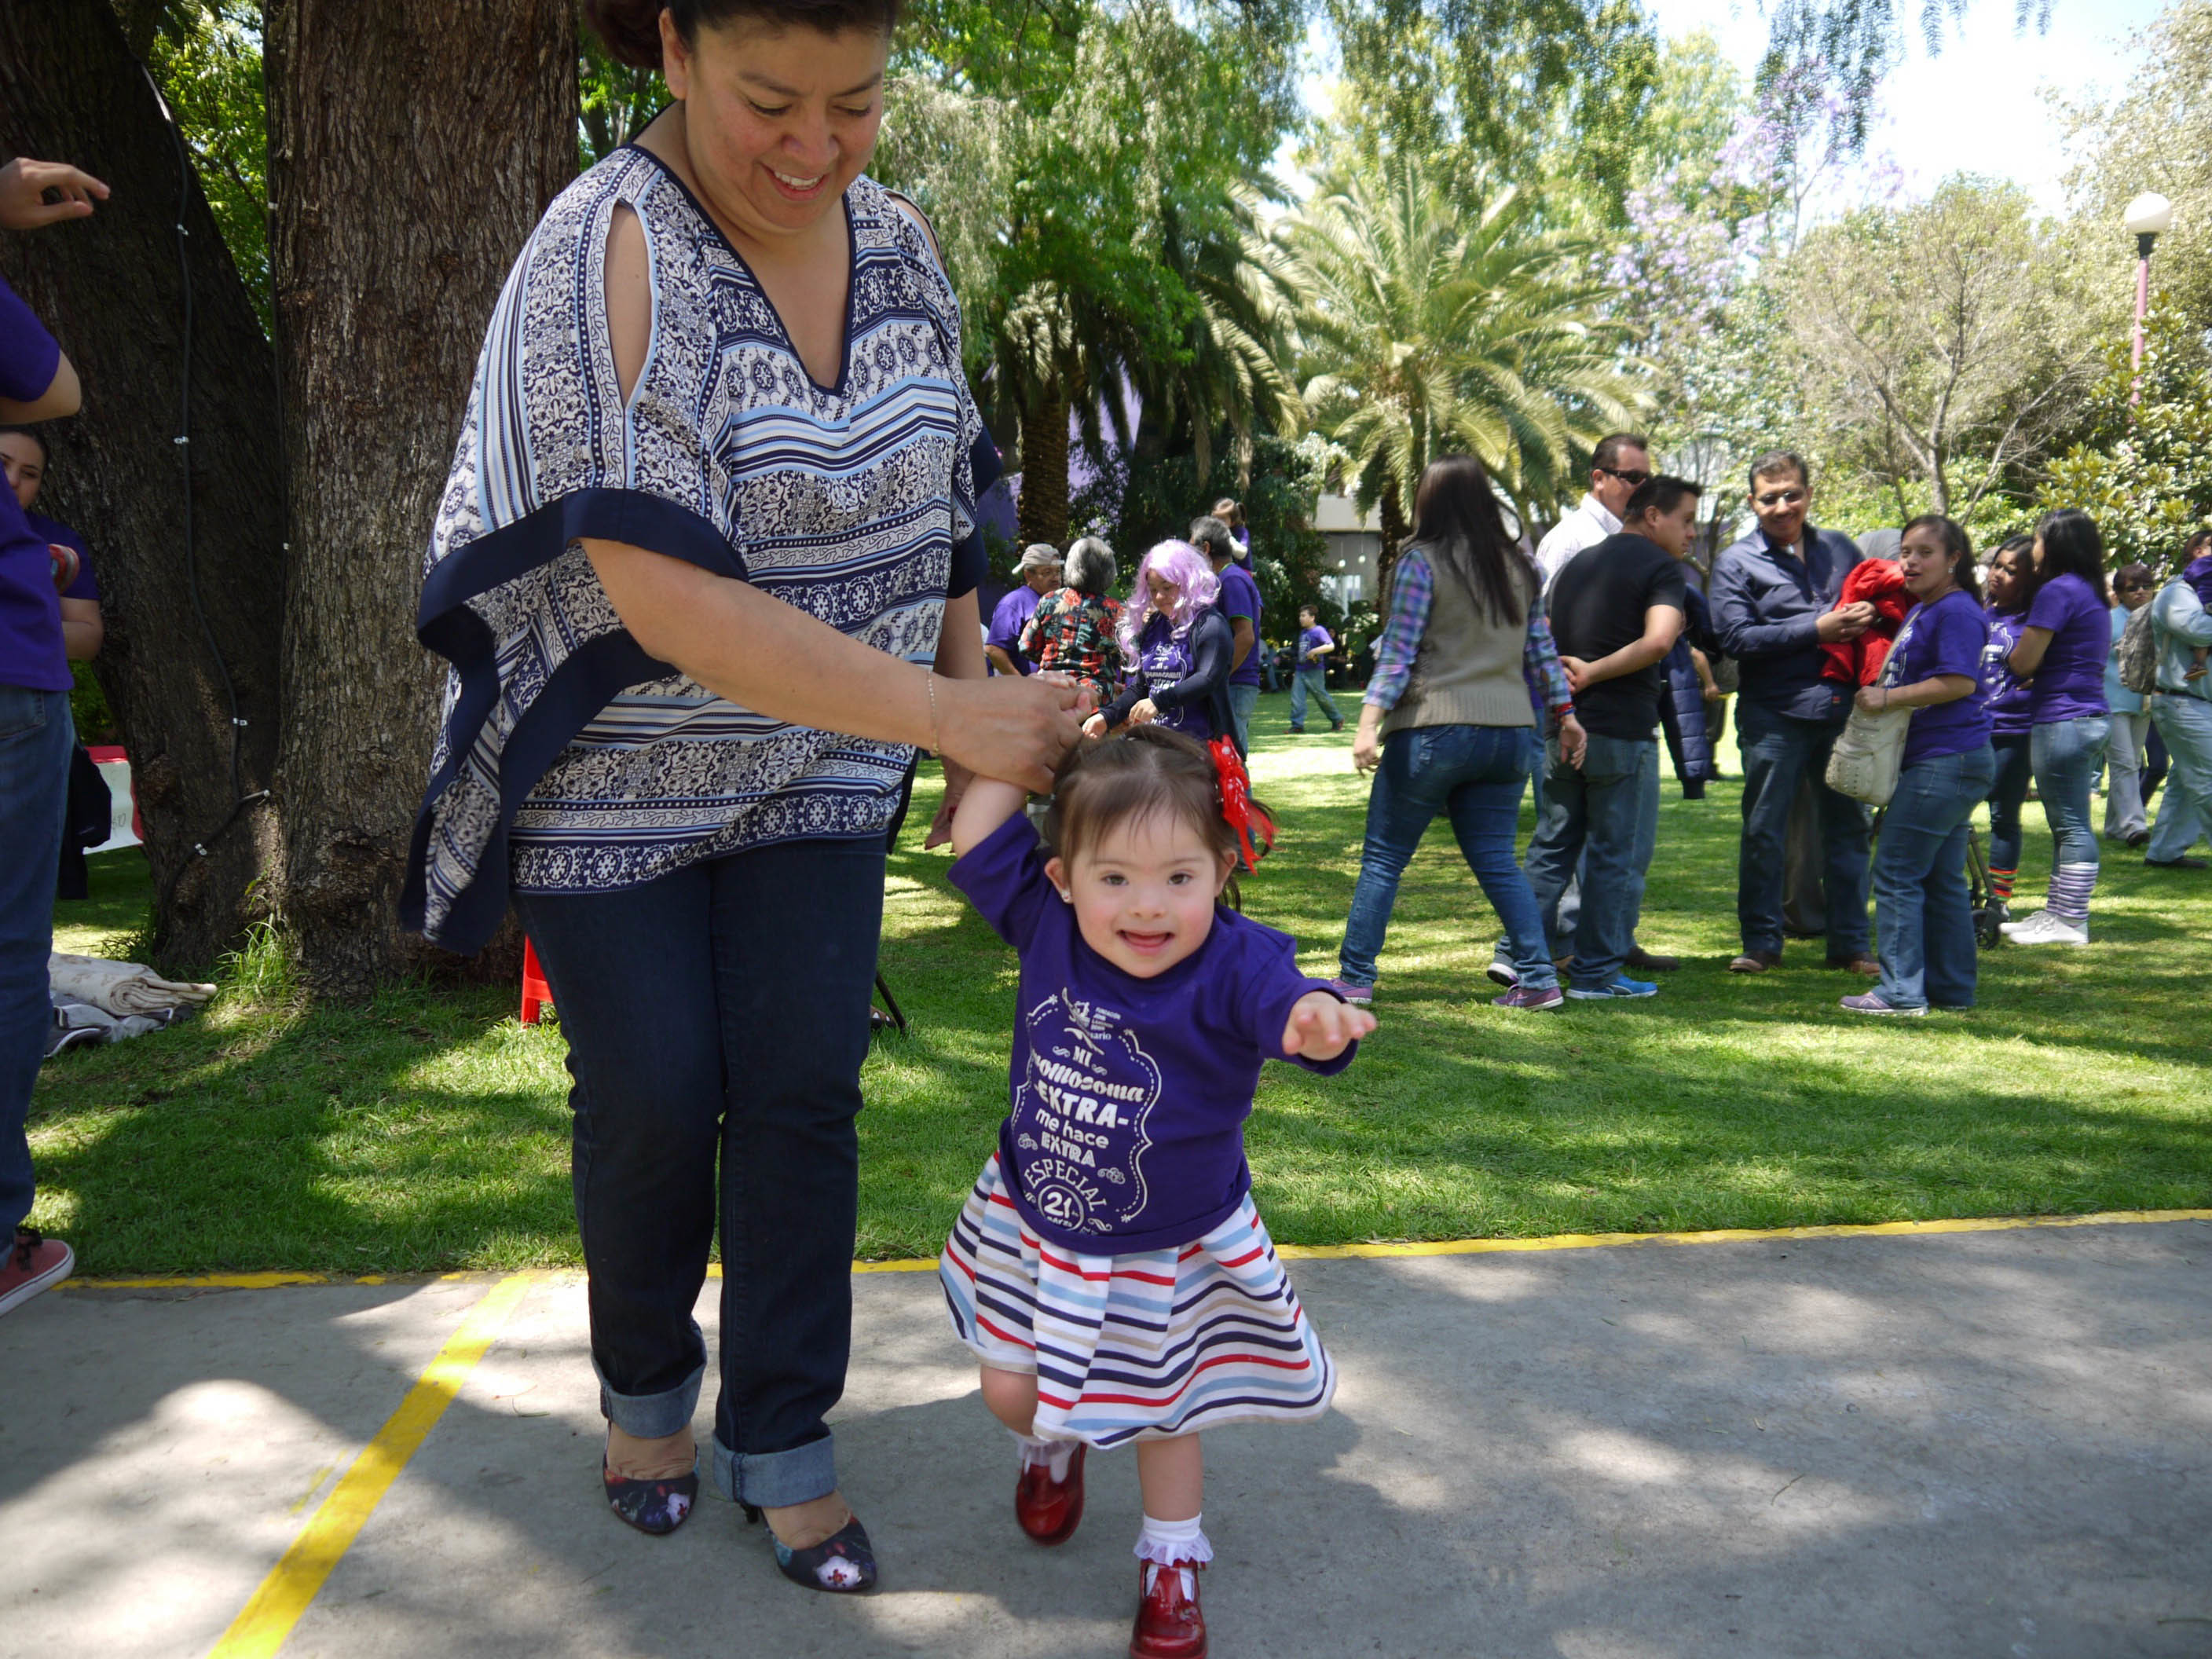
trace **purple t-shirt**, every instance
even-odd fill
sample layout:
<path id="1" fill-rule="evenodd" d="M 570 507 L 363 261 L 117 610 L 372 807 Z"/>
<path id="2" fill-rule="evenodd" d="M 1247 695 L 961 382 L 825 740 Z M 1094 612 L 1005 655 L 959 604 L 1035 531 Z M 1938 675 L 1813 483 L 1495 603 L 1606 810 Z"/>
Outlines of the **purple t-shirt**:
<path id="1" fill-rule="evenodd" d="M 1908 614 L 1892 647 L 1893 683 L 1902 687 L 1939 676 L 1955 675 L 1972 679 L 1976 687 L 1965 698 L 1913 710 L 1900 762 L 1905 767 L 1929 758 L 1970 752 L 1988 744 L 1992 730 L 1981 677 L 1990 629 L 1981 607 L 1966 592 L 1955 589 L 1932 604 L 1917 604 Z"/>
<path id="2" fill-rule="evenodd" d="M 1188 957 L 1153 978 L 1133 977 L 1098 955 L 1081 938 L 1073 908 L 1060 899 L 1044 872 L 1047 854 L 1025 815 L 1018 814 L 954 864 L 949 877 L 1020 957 L 1019 988 L 1010 1067 L 1012 1109 L 1000 1131 L 999 1153 L 1018 1212 L 1042 1239 L 1086 1254 L 1122 1254 L 1182 1245 L 1200 1237 L 1233 1214 L 1251 1186 L 1241 1137 L 1264 1059 L 1286 1060 L 1279 1042 L 1295 1002 L 1327 984 L 1298 971 L 1291 938 L 1217 905 L 1209 937 Z M 1330 1061 L 1297 1063 L 1327 1076 L 1349 1065 L 1357 1044 Z"/>
<path id="3" fill-rule="evenodd" d="M 2108 607 L 2083 578 L 2066 572 L 2045 583 L 2034 597 L 2022 626 L 2049 629 L 2053 635 L 2041 663 L 2030 682 L 2032 722 L 2036 725 L 2109 714 L 2104 691 L 2104 670 L 2111 643 Z"/>
<path id="4" fill-rule="evenodd" d="M 1326 667 L 1327 659 L 1311 659 L 1308 654 L 1318 647 L 1334 647 L 1334 639 L 1325 629 L 1317 624 L 1305 629 L 1301 635 L 1297 667 L 1300 671 L 1310 670 L 1320 672 Z"/>
<path id="5" fill-rule="evenodd" d="M 31 525 L 11 491 L 0 488 L 0 684 L 44 691 L 68 690 L 73 684 L 64 651 L 58 595 L 54 587 L 47 539 Z M 0 278 L 0 397 L 27 404 L 44 395 L 52 383 L 60 359 L 59 346 L 21 299 Z"/>
<path id="6" fill-rule="evenodd" d="M 1016 664 L 1020 673 L 1026 675 L 1034 672 L 1034 665 L 1020 652 L 1019 637 L 1035 612 L 1042 596 L 1024 581 L 1005 594 L 994 609 L 986 643 L 1004 649 Z"/>
<path id="7" fill-rule="evenodd" d="M 1233 667 L 1229 678 L 1229 684 L 1258 685 L 1261 682 L 1259 639 L 1263 605 L 1257 586 L 1250 574 L 1233 561 L 1219 572 L 1220 591 L 1216 606 L 1225 618 L 1244 617 L 1250 622 L 1254 637 L 1253 647 L 1241 664 Z"/>
<path id="8" fill-rule="evenodd" d="M 2018 736 L 2031 731 L 2033 693 L 2028 684 L 2012 675 L 2007 661 L 2026 618 L 2024 611 L 2001 612 L 1990 606 L 1984 612 L 1990 633 L 1979 676 L 1994 736 Z"/>
<path id="9" fill-rule="evenodd" d="M 1190 639 L 1196 625 L 1179 639 L 1175 635 L 1172 620 L 1156 611 L 1147 620 L 1138 641 L 1138 669 L 1152 688 L 1166 688 L 1188 677 L 1194 666 Z M 1209 705 L 1201 700 L 1178 706 L 1157 705 L 1155 724 L 1193 736 L 1203 744 L 1213 734 Z"/>

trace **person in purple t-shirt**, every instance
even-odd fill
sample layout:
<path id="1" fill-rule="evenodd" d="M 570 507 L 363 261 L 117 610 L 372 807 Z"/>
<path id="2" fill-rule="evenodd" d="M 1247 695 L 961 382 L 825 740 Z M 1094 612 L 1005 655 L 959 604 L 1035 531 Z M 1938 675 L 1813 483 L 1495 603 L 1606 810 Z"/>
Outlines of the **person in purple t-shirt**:
<path id="1" fill-rule="evenodd" d="M 1064 1541 L 1081 1518 L 1085 1451 L 1134 1443 L 1144 1508 L 1136 1651 L 1153 1651 L 1171 1635 L 1188 1639 L 1173 1651 L 1205 1650 L 1194 1571 L 1212 1557 L 1201 1528 L 1201 1430 L 1238 1420 L 1310 1419 L 1328 1410 L 1334 1369 L 1289 1283 L 1253 1203 L 1241 1132 L 1265 1060 L 1288 1060 L 1327 1076 L 1346 1067 L 1376 1020 L 1297 969 L 1294 941 L 1218 902 L 1237 858 L 1236 835 L 1221 816 L 1212 759 L 1195 740 L 1155 726 L 1079 748 L 1060 769 L 1041 846 L 1017 786 L 977 780 L 955 814 L 952 880 L 1020 957 L 1009 1117 L 943 1251 L 939 1271 L 956 1333 L 981 1358 L 983 1401 L 1020 1443 L 1016 1513 L 1025 1533 L 1048 1545 Z"/>
<path id="2" fill-rule="evenodd" d="M 1332 731 L 1340 732 L 1346 724 L 1325 686 L 1328 659 L 1337 647 L 1330 633 L 1320 624 L 1315 606 L 1301 606 L 1299 616 L 1301 632 L 1296 651 L 1289 732 L 1301 735 L 1304 730 L 1306 704 L 1310 696 L 1317 700 L 1331 723 Z"/>
<path id="3" fill-rule="evenodd" d="M 2110 609 L 2102 538 L 2092 517 L 2077 508 L 2048 514 L 2038 526 L 2033 550 L 2035 584 L 2018 641 L 2007 659 L 2013 672 L 2031 684 L 2032 769 L 2055 843 L 2054 866 L 2043 909 L 2021 921 L 2002 923 L 2000 930 L 2017 945 L 2087 945 L 2089 907 L 2099 872 L 2100 852 L 2090 811 L 2090 788 L 2106 748 L 2109 723 L 2103 676 L 2111 645 Z"/>
<path id="4" fill-rule="evenodd" d="M 28 1106 L 52 1021 L 48 976 L 54 877 L 61 853 L 72 729 L 68 697 L 73 681 L 67 664 L 49 539 L 28 521 L 13 490 L 0 490 L 0 1316 L 66 1277 L 75 1260 L 68 1246 L 25 1225 L 35 1194 L 26 1128 Z M 30 308 L 0 279 L 0 423 L 27 423 L 74 414 L 82 402 L 76 372 Z M 108 187 L 74 167 L 19 157 L 0 167 L 0 228 L 21 233 L 90 214 Z"/>
<path id="5" fill-rule="evenodd" d="M 1881 977 L 1873 990 L 1841 999 L 1843 1009 L 1868 1015 L 1923 1015 L 1930 1006 L 1965 1009 L 1974 1003 L 1978 972 L 1977 944 L 1965 868 L 1967 824 L 1989 791 L 1996 768 L 1981 674 L 1990 630 L 1982 611 L 1971 542 L 1964 529 L 1946 516 L 1931 514 L 1912 520 L 1902 532 L 1898 555 L 1907 590 L 1917 601 L 1893 644 L 1881 684 L 1860 689 L 1856 697 L 1859 710 L 1911 708 L 1896 789 L 1886 809 L 1871 870 Z"/>
<path id="6" fill-rule="evenodd" d="M 1232 629 L 1232 658 L 1227 688 L 1229 706 L 1239 750 L 1249 754 L 1250 717 L 1261 690 L 1259 638 L 1264 607 L 1255 580 L 1239 559 L 1240 550 L 1228 525 L 1218 517 L 1208 515 L 1193 521 L 1189 538 L 1206 556 L 1221 586 L 1216 606 Z"/>
<path id="7" fill-rule="evenodd" d="M 2032 780 L 2032 688 L 2011 672 L 2008 660 L 2025 621 L 2033 584 L 2033 536 L 2021 536 L 2005 542 L 1990 562 L 1984 614 L 1990 632 L 1980 674 L 1990 723 L 1996 771 L 1988 800 L 1990 817 L 1989 863 L 1992 897 L 2002 906 L 2009 906 L 2023 848 L 2022 806 Z"/>
<path id="8" fill-rule="evenodd" d="M 100 591 L 88 546 L 76 530 L 33 510 L 43 484 L 50 457 L 46 439 L 37 428 L 0 426 L 0 469 L 33 532 L 44 537 L 51 546 L 66 549 L 75 562 L 58 593 L 58 610 L 65 656 L 69 661 L 89 661 L 97 656 L 105 638 Z"/>
<path id="9" fill-rule="evenodd" d="M 1042 596 L 1060 586 L 1063 562 L 1058 548 L 1042 543 L 1027 546 L 1015 572 L 1021 584 L 1006 593 L 994 608 L 985 641 L 985 653 L 994 673 L 1026 675 L 1033 672 L 1033 664 L 1021 648 L 1020 640 Z"/>

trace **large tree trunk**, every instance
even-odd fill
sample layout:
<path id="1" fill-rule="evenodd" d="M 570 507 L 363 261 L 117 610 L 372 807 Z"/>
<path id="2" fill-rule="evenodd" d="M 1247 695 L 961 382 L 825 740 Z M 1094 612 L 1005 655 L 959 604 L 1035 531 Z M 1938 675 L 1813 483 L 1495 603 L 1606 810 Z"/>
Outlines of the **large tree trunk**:
<path id="1" fill-rule="evenodd" d="M 1018 512 L 1018 535 L 1024 544 L 1044 542 L 1064 549 L 1068 525 L 1069 404 L 1064 397 L 1046 396 L 1026 405 L 1022 411 L 1021 449 L 1022 471 Z"/>
<path id="2" fill-rule="evenodd" d="M 353 996 L 427 959 L 430 948 L 401 932 L 395 908 L 439 709 L 440 669 L 412 635 L 420 567 L 487 319 L 506 275 L 548 201 L 573 175 L 577 151 L 574 0 L 269 0 L 265 15 L 275 280 L 289 459 L 293 573 L 285 617 L 283 673 L 289 715 L 280 770 L 284 810 L 284 910 L 311 988 Z"/>
<path id="3" fill-rule="evenodd" d="M 1380 544 L 1376 562 L 1376 603 L 1379 608 L 1387 605 L 1390 580 L 1399 553 L 1410 538 L 1413 527 L 1406 517 L 1395 475 L 1387 477 L 1377 503 L 1381 524 Z"/>
<path id="4" fill-rule="evenodd" d="M 106 0 L 0 0 L 0 156 L 21 154 L 80 164 L 110 185 L 113 196 L 90 218 L 4 240 L 8 275 L 63 343 L 84 382 L 83 413 L 52 427 L 54 457 L 40 507 L 86 536 L 103 593 L 107 636 L 94 670 L 121 726 L 134 765 L 156 902 L 155 955 L 171 965 L 206 966 L 241 933 L 275 844 L 267 803 L 238 804 L 267 787 L 279 742 L 278 640 L 283 596 L 283 501 L 272 353 L 196 180 L 186 169 L 183 247 L 192 301 L 189 446 L 179 446 L 185 293 L 178 234 L 179 155 L 170 126 Z M 226 672 L 244 726 L 234 728 Z"/>

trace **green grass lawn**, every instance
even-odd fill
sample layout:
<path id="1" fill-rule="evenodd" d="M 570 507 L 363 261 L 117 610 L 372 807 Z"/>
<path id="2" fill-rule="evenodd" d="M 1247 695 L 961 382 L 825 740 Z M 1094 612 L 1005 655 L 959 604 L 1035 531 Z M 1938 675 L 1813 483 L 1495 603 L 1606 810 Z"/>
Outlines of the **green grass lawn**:
<path id="1" fill-rule="evenodd" d="M 1492 1009 L 1483 975 L 1497 924 L 1440 823 L 1407 874 L 1382 967 L 1378 1030 L 1350 1071 L 1330 1081 L 1270 1066 L 1248 1135 L 1258 1196 L 1278 1239 L 1297 1243 L 1732 1227 L 2212 1205 L 2212 876 L 2145 871 L 2137 854 L 2108 846 L 2091 949 L 1985 951 L 1978 1010 L 1911 1022 L 1863 1020 L 1835 1006 L 1857 983 L 1820 968 L 1820 943 L 1794 945 L 1781 972 L 1732 977 L 1737 786 L 1685 803 L 1669 777 L 1641 939 L 1690 960 L 1655 1000 L 1532 1016 Z M 46 1067 L 31 1117 L 40 1225 L 70 1238 L 88 1273 L 289 1268 L 363 1273 L 575 1262 L 559 1028 L 519 1026 L 512 995 L 478 989 L 394 990 L 364 1009 L 296 1009 L 247 963 L 204 1017 L 174 1031 L 62 1057 Z M 915 1028 L 878 1043 L 866 1075 L 860 1251 L 869 1257 L 933 1254 L 1003 1115 L 1014 962 L 945 884 L 946 854 L 920 852 L 916 828 L 890 866 L 883 965 Z M 1247 911 L 1298 936 L 1307 966 L 1328 974 L 1357 871 L 1366 786 L 1348 769 L 1348 736 L 1285 736 L 1286 697 L 1261 702 L 1255 786 L 1283 817 L 1283 844 L 1246 887 Z M 143 922 L 147 884 L 135 851 L 94 860 L 94 897 L 57 908 L 64 948 L 85 951 Z M 2051 851 L 2033 806 L 2022 893 L 2039 895 Z M 934 806 L 933 781 L 917 793 L 917 826 Z"/>

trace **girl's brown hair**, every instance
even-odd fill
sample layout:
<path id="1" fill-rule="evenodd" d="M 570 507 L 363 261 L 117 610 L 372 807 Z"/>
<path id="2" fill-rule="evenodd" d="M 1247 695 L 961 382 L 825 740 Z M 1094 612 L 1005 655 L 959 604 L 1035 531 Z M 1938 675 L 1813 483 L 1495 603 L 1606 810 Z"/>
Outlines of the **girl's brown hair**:
<path id="1" fill-rule="evenodd" d="M 1133 726 L 1116 736 L 1078 745 L 1059 769 L 1043 832 L 1055 854 L 1065 860 L 1097 843 L 1115 827 L 1163 811 L 1196 830 L 1216 857 L 1234 857 L 1238 850 L 1236 833 L 1223 816 L 1214 763 L 1205 747 L 1187 735 L 1153 725 Z"/>
<path id="2" fill-rule="evenodd" d="M 830 35 L 851 28 L 873 29 L 888 36 L 896 26 L 900 0 L 583 0 L 586 18 L 615 58 L 634 67 L 658 70 L 663 66 L 659 19 L 664 9 L 672 14 L 678 33 L 688 46 L 695 43 L 700 25 L 718 26 L 741 20 L 762 21 L 781 28 L 802 24 Z"/>

